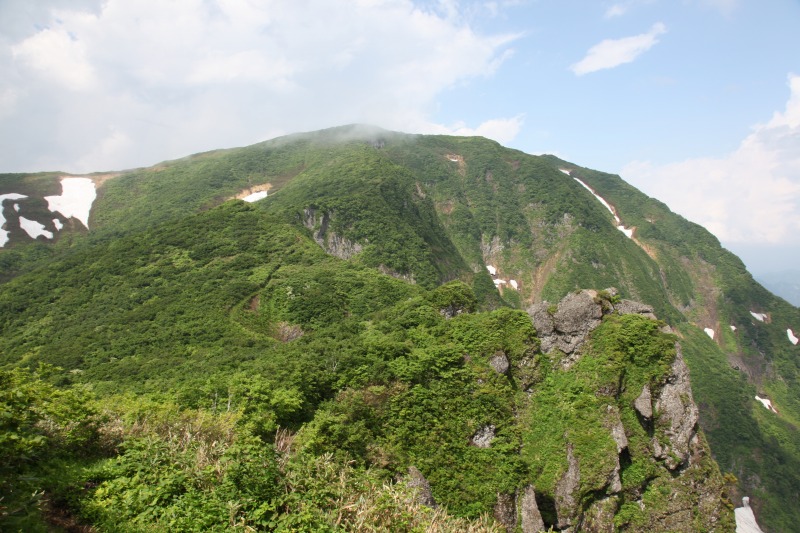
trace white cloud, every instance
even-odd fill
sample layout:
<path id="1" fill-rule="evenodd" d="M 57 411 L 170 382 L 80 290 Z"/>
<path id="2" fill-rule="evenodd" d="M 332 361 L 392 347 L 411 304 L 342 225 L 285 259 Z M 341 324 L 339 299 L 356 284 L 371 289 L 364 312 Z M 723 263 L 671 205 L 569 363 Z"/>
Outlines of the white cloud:
<path id="1" fill-rule="evenodd" d="M 434 124 L 420 125 L 415 129 L 421 132 L 436 134 L 464 136 L 483 136 L 494 140 L 502 144 L 507 143 L 514 139 L 519 132 L 523 124 L 523 116 L 509 118 L 491 119 L 484 122 L 472 129 L 462 122 L 449 126 Z"/>
<path id="2" fill-rule="evenodd" d="M 800 247 L 800 76 L 793 75 L 788 78 L 791 94 L 784 111 L 775 113 L 769 122 L 755 127 L 734 152 L 719 158 L 698 158 L 665 165 L 655 165 L 649 162 L 632 162 L 622 170 L 621 175 L 648 194 L 665 202 L 675 211 L 707 228 L 724 243 L 754 245 L 780 245 L 788 247 Z"/>
<path id="3" fill-rule="evenodd" d="M 457 11 L 460 4 L 451 0 L 440 2 L 435 9 L 423 9 L 410 0 L 307 0 L 295 2 L 258 2 L 251 0 L 107 0 L 101 4 L 85 0 L 72 4 L 64 0 L 42 0 L 30 21 L 21 15 L 29 3 L 11 0 L 0 8 L 0 14 L 24 22 L 29 30 L 0 36 L 0 171 L 33 171 L 45 168 L 82 172 L 141 166 L 203 150 L 253 143 L 279 133 L 310 130 L 353 122 L 368 122 L 388 128 L 418 131 L 434 128 L 429 117 L 442 93 L 471 79 L 491 76 L 509 55 L 516 34 L 478 34 Z M 475 128 L 508 141 L 516 119 L 495 119 Z"/>
<path id="4" fill-rule="evenodd" d="M 634 61 L 637 57 L 648 50 L 658 42 L 658 36 L 666 32 L 666 26 L 660 22 L 653 25 L 649 32 L 631 37 L 604 40 L 588 50 L 586 56 L 580 61 L 572 65 L 570 69 L 578 76 L 597 71 L 616 67 L 620 65 Z"/>
<path id="5" fill-rule="evenodd" d="M 0 89 L 0 119 L 12 112 L 17 100 L 17 91 L 10 87 Z"/>
<path id="6" fill-rule="evenodd" d="M 75 90 L 82 90 L 90 88 L 95 82 L 94 70 L 87 60 L 85 44 L 72 36 L 63 28 L 57 29 L 46 29 L 26 39 L 17 45 L 12 47 L 12 54 L 14 59 L 25 67 L 32 69 L 37 74 L 63 88 Z"/>
<path id="7" fill-rule="evenodd" d="M 612 18 L 624 15 L 628 10 L 628 6 L 624 4 L 613 4 L 606 10 L 605 15 L 606 18 Z"/>

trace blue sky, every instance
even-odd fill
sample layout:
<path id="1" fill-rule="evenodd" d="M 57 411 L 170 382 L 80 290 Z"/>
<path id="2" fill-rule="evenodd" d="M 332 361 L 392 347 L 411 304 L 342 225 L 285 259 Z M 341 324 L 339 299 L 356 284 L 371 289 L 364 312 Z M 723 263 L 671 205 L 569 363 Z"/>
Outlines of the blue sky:
<path id="1" fill-rule="evenodd" d="M 552 153 L 584 166 L 618 174 L 645 192 L 667 203 L 673 210 L 709 228 L 757 274 L 800 266 L 800 3 L 795 0 L 498 0 L 492 1 L 412 0 L 0 0 L 0 172 L 51 170 L 82 172 L 131 168 L 210 149 L 250 144 L 279 135 L 361 121 L 405 132 L 479 134 L 530 153 Z"/>

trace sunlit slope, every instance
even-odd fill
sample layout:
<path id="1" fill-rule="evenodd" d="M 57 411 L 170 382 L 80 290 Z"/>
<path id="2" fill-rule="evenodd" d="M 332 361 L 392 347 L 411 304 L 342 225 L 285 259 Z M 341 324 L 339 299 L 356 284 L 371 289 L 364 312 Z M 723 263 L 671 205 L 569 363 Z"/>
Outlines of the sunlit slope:
<path id="1" fill-rule="evenodd" d="M 358 311 L 335 304 L 328 325 L 356 313 L 382 291 L 399 299 L 456 279 L 471 285 L 480 308 L 525 307 L 544 300 L 556 302 L 574 289 L 616 287 L 622 297 L 647 303 L 680 335 L 710 445 L 723 471 L 733 472 L 765 523 L 775 528 L 798 521 L 800 477 L 797 427 L 800 422 L 800 349 L 791 339 L 800 336 L 800 312 L 756 283 L 736 256 L 723 249 L 711 233 L 675 214 L 615 176 L 598 172 L 549 156 L 531 156 L 482 138 L 408 135 L 368 127 L 350 126 L 276 139 L 248 147 L 204 153 L 142 169 L 106 174 L 95 181 L 98 195 L 91 208 L 88 231 L 76 218 L 62 217 L 65 228 L 52 238 L 29 239 L 10 221 L 11 241 L 0 252 L 3 281 L 25 274 L 2 288 L 3 362 L 53 362 L 75 372 L 71 378 L 113 388 L 116 380 L 128 380 L 131 387 L 151 390 L 177 377 L 187 356 L 200 367 L 236 366 L 294 331 L 291 320 L 266 319 L 246 312 L 286 295 L 282 280 L 301 279 L 314 288 L 359 294 Z M 21 208 L 49 217 L 44 197 L 59 194 L 59 173 L 0 176 L 1 193 L 19 191 L 31 197 Z M 259 190 L 268 196 L 248 206 L 224 202 Z M 278 329 L 256 334 L 258 319 Z M 311 321 L 318 308 L 295 311 Z M 758 394 L 776 408 L 771 412 L 754 398 Z M 5 212 L 13 219 L 13 206 L 6 201 Z"/>

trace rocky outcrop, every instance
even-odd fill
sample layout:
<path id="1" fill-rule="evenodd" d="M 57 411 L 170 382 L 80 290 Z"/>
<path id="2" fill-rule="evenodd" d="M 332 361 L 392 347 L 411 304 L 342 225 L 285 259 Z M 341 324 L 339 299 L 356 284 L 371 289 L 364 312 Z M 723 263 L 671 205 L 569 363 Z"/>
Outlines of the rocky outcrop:
<path id="1" fill-rule="evenodd" d="M 433 508 L 438 507 L 433 496 L 430 484 L 420 471 L 415 466 L 410 466 L 408 469 L 408 474 L 409 478 L 407 482 L 407 486 L 418 489 L 417 496 L 418 501 L 423 505 Z"/>
<path id="2" fill-rule="evenodd" d="M 329 254 L 342 259 L 348 259 L 361 252 L 363 248 L 361 244 L 349 240 L 337 234 L 329 228 L 332 217 L 329 213 L 325 212 L 318 217 L 315 209 L 309 207 L 304 210 L 303 222 L 306 228 L 312 231 L 312 235 L 315 241 Z"/>
<path id="3" fill-rule="evenodd" d="M 493 514 L 496 521 L 506 527 L 507 531 L 512 532 L 516 530 L 517 518 L 515 496 L 511 494 L 498 493 L 497 500 L 493 510 Z"/>
<path id="4" fill-rule="evenodd" d="M 663 337 L 664 328 L 636 320 L 613 320 L 600 338 L 603 343 L 618 342 L 610 351 L 605 343 L 589 349 L 590 334 L 608 314 L 637 314 L 649 320 L 657 320 L 650 306 L 627 300 L 615 302 L 614 291 L 579 291 L 566 296 L 556 307 L 543 302 L 528 309 L 544 352 L 550 355 L 553 388 L 534 380 L 527 391 L 535 406 L 528 412 L 536 425 L 538 412 L 547 412 L 538 422 L 553 423 L 557 409 L 593 406 L 594 412 L 573 418 L 558 434 L 564 442 L 566 469 L 563 455 L 553 477 L 535 479 L 536 483 L 548 482 L 541 487 L 535 515 L 546 518 L 540 526 L 564 532 L 663 531 L 730 531 L 732 513 L 724 506 L 722 477 L 698 428 L 698 409 L 694 402 L 688 372 L 680 346 Z M 507 375 L 525 385 L 522 366 L 515 360 Z M 522 499 L 518 488 L 514 528 L 520 529 Z M 642 338 L 625 347 L 631 331 L 641 332 Z M 536 441 L 531 441 L 529 453 L 536 455 Z M 571 379 L 582 385 L 570 390 Z M 591 362 L 583 357 L 598 357 Z"/>
<path id="5" fill-rule="evenodd" d="M 589 333 L 599 325 L 603 314 L 602 307 L 595 302 L 596 292 L 585 290 L 577 293 L 570 293 L 558 304 L 554 310 L 548 302 L 543 302 L 533 305 L 528 311 L 541 342 L 541 350 L 547 354 L 555 348 L 568 355 L 576 351 L 585 341 Z"/>
<path id="6" fill-rule="evenodd" d="M 578 461 L 573 452 L 573 444 L 567 444 L 567 451 L 568 469 L 562 476 L 556 485 L 555 490 L 555 502 L 558 519 L 557 528 L 563 529 L 572 525 L 577 515 L 579 501 L 576 498 L 580 482 L 580 470 Z"/>
<path id="7" fill-rule="evenodd" d="M 532 485 L 528 485 L 522 489 L 518 489 L 515 494 L 505 494 L 501 493 L 497 495 L 497 501 L 494 508 L 494 518 L 505 527 L 508 532 L 515 532 L 520 530 L 524 533 L 538 533 L 547 529 L 538 507 L 535 490 Z"/>
<path id="8" fill-rule="evenodd" d="M 481 448 L 489 448 L 495 437 L 495 425 L 486 425 L 477 430 L 471 439 L 470 443 L 474 446 Z"/>
<path id="9" fill-rule="evenodd" d="M 655 411 L 659 414 L 656 423 L 656 435 L 653 440 L 654 456 L 665 461 L 666 466 L 673 470 L 685 464 L 698 444 L 697 435 L 699 412 L 693 400 L 688 368 L 684 362 L 680 345 L 676 343 L 676 355 L 670 373 L 655 402 Z M 663 440 L 658 438 L 663 431 Z"/>
<path id="10" fill-rule="evenodd" d="M 537 533 L 546 529 L 536 501 L 536 494 L 533 486 L 527 485 L 518 496 L 518 505 L 520 512 L 520 516 L 521 528 L 523 533 Z"/>
<path id="11" fill-rule="evenodd" d="M 489 361 L 489 364 L 497 373 L 501 374 L 505 374 L 509 371 L 510 363 L 505 353 L 501 352 L 497 352 Z"/>
<path id="12" fill-rule="evenodd" d="M 619 410 L 615 406 L 609 405 L 607 407 L 608 416 L 606 423 L 610 430 L 612 438 L 617 446 L 617 454 L 628 448 L 628 440 L 626 435 L 624 426 L 620 418 Z"/>
<path id="13" fill-rule="evenodd" d="M 605 421 L 605 426 L 609 429 L 610 434 L 616 445 L 616 455 L 614 468 L 608 477 L 608 493 L 616 494 L 622 491 L 620 455 L 629 445 L 624 426 L 620 418 L 619 410 L 615 406 L 607 405 L 607 417 Z"/>
<path id="14" fill-rule="evenodd" d="M 623 299 L 613 305 L 614 312 L 621 314 L 639 314 L 653 320 L 657 319 L 654 313 L 653 307 L 642 303 Z"/>
<path id="15" fill-rule="evenodd" d="M 614 522 L 615 515 L 619 507 L 619 497 L 609 497 L 597 500 L 591 504 L 585 513 L 583 521 L 580 530 L 584 532 L 599 533 L 614 533 L 616 529 Z"/>
<path id="16" fill-rule="evenodd" d="M 629 300 L 621 300 L 616 303 L 611 303 L 617 293 L 616 289 L 610 288 L 603 291 L 583 290 L 568 294 L 555 306 L 546 301 L 537 303 L 529 307 L 527 311 L 531 317 L 541 343 L 542 352 L 549 353 L 556 348 L 568 356 L 562 364 L 566 369 L 578 359 L 580 348 L 588 338 L 589 333 L 601 323 L 603 315 L 611 313 L 626 314 L 637 314 L 656 320 L 652 306 Z"/>
<path id="17" fill-rule="evenodd" d="M 634 407 L 639 415 L 646 421 L 648 422 L 652 419 L 653 413 L 652 402 L 652 398 L 649 384 L 645 384 L 640 395 L 636 399 L 634 402 Z"/>

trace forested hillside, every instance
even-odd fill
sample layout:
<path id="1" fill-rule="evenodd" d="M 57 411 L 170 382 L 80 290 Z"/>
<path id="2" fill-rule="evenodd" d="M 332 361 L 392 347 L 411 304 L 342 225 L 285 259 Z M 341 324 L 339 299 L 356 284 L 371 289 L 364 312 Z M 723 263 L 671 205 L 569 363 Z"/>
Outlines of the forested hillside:
<path id="1" fill-rule="evenodd" d="M 731 530 L 733 501 L 747 494 L 765 531 L 789 531 L 800 518 L 799 347 L 790 340 L 800 329 L 800 311 L 762 288 L 713 236 L 614 177 L 547 156 L 531 156 L 480 138 L 407 135 L 362 127 L 347 127 L 278 139 L 249 147 L 201 154 L 137 170 L 88 176 L 97 188 L 87 226 L 61 213 L 49 222 L 45 198 L 58 194 L 59 173 L 0 176 L 0 194 L 18 194 L 2 203 L 10 240 L 0 251 L 0 353 L 3 420 L 0 520 L 3 528 L 29 530 L 90 524 L 101 530 L 342 530 L 439 528 L 452 531 L 478 530 Z M 25 236 L 17 220 L 24 214 L 51 228 L 53 238 Z"/>

